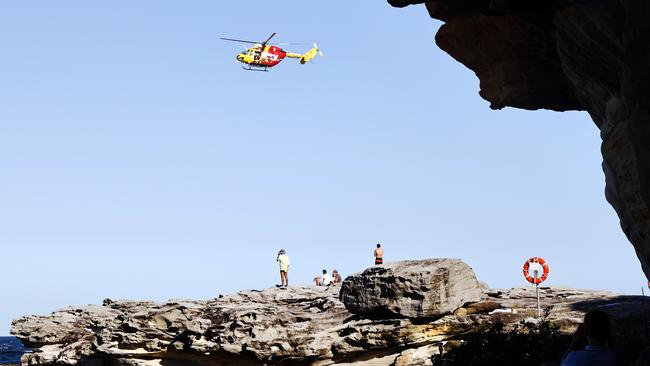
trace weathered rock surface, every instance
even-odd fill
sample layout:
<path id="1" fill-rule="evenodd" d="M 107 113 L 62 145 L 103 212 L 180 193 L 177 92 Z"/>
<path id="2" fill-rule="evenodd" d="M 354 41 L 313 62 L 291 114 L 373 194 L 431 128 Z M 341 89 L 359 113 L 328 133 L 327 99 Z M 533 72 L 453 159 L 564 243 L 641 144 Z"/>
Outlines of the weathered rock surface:
<path id="1" fill-rule="evenodd" d="M 443 351 L 447 342 L 454 342 L 499 320 L 509 327 L 536 314 L 534 289 L 486 290 L 478 301 L 433 318 L 409 318 L 399 317 L 375 319 L 349 312 L 339 300 L 339 288 L 291 287 L 287 289 L 272 288 L 261 291 L 246 291 L 205 301 L 173 300 L 163 303 L 104 300 L 103 306 L 95 305 L 65 308 L 46 316 L 28 316 L 13 321 L 11 332 L 35 351 L 23 356 L 22 365 L 136 366 L 215 365 L 342 365 L 373 366 L 430 365 L 430 355 Z M 601 308 L 612 316 L 615 330 L 642 333 L 645 319 L 641 297 L 619 296 L 605 292 L 542 287 L 541 292 L 542 306 L 554 306 L 548 319 L 563 331 L 570 332 L 581 322 L 585 311 L 594 308 Z M 405 274 L 421 262 L 391 264 L 392 270 L 403 267 L 400 273 Z"/>
<path id="2" fill-rule="evenodd" d="M 482 289 L 471 267 L 457 259 L 440 258 L 414 261 L 404 261 L 388 263 L 382 266 L 372 267 L 360 273 L 349 276 L 342 285 L 340 298 L 350 312 L 373 318 L 384 317 L 432 318 L 451 313 L 467 302 L 475 302 L 481 299 Z"/>
<path id="3" fill-rule="evenodd" d="M 424 3 L 431 17 L 444 21 L 436 36 L 436 45 L 475 72 L 480 80 L 480 95 L 491 103 L 491 108 L 498 109 L 508 106 L 527 109 L 587 110 L 601 132 L 603 164 L 606 181 L 606 198 L 618 213 L 623 231 L 634 247 L 646 276 L 650 278 L 650 2 L 646 0 L 449 0 L 419 1 L 415 0 L 387 0 L 391 4 L 398 7 Z"/>

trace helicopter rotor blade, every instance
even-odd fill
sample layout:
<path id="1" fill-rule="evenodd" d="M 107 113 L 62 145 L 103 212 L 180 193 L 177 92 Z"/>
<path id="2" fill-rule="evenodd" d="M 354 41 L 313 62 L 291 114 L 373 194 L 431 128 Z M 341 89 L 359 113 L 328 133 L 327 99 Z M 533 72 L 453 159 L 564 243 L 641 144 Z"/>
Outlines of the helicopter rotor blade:
<path id="1" fill-rule="evenodd" d="M 220 37 L 221 40 L 231 41 L 236 42 L 240 42 L 244 43 L 255 44 L 260 43 L 258 42 L 243 40 L 227 38 L 224 38 Z"/>
<path id="2" fill-rule="evenodd" d="M 262 46 L 266 45 L 276 34 L 274 31 L 263 43 L 262 41 Z"/>
<path id="3" fill-rule="evenodd" d="M 282 42 L 280 43 L 269 43 L 272 44 L 281 46 L 296 45 L 306 45 L 309 43 L 294 43 L 286 42 Z"/>

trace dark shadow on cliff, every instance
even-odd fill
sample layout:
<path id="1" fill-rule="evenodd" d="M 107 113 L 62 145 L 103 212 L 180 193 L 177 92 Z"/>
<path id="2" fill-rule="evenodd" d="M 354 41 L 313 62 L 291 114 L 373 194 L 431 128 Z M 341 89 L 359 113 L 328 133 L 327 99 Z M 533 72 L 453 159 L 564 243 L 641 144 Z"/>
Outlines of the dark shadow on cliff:
<path id="1" fill-rule="evenodd" d="M 503 323 L 498 322 L 486 328 L 477 327 L 472 333 L 462 337 L 462 341 L 451 341 L 445 347 L 444 354 L 432 356 L 433 366 L 478 365 L 558 365 L 571 344 L 571 335 L 560 332 L 559 328 L 548 319 L 553 307 L 547 307 L 541 321 L 536 323 L 522 321 L 509 330 Z M 612 338 L 609 344 L 620 352 L 622 365 L 634 365 L 647 344 L 647 313 L 650 309 L 649 299 L 638 296 L 626 296 L 622 295 L 614 298 L 585 300 L 571 305 L 571 309 L 583 313 L 597 308 L 608 313 L 612 320 Z"/>
<path id="2" fill-rule="evenodd" d="M 641 296 L 621 295 L 611 299 L 594 299 L 577 302 L 572 305 L 572 309 L 583 312 L 596 309 L 602 310 L 608 314 L 612 321 L 612 343 L 615 348 L 619 349 L 623 357 L 624 364 L 631 364 L 638 358 L 642 351 L 648 344 L 650 332 L 649 316 L 650 312 L 650 298 Z"/>
<path id="3" fill-rule="evenodd" d="M 613 301 L 611 298 L 603 299 L 592 299 L 574 303 L 572 309 L 581 311 L 590 310 L 596 308 L 607 308 L 627 310 L 641 310 L 643 306 L 650 305 L 650 298 L 641 296 L 631 295 L 621 295 L 615 297 Z"/>
<path id="4" fill-rule="evenodd" d="M 543 319 L 536 323 L 522 321 L 512 328 L 508 328 L 500 321 L 486 328 L 477 327 L 472 333 L 462 337 L 462 342 L 452 341 L 446 345 L 443 354 L 432 356 L 433 366 L 478 365 L 558 365 L 561 361 L 571 344 L 572 335 L 560 332 L 560 328 L 548 319 L 553 307 L 545 308 Z M 600 309 L 609 313 L 613 320 L 613 336 L 611 342 L 612 347 L 618 350 L 621 357 L 621 365 L 635 365 L 647 343 L 644 329 L 645 317 L 642 306 L 645 299 L 639 296 L 620 296 L 613 299 L 597 299 L 578 302 L 571 307 L 574 311 L 585 312 L 594 309 Z"/>
<path id="5" fill-rule="evenodd" d="M 635 336 L 644 340 L 650 339 L 650 325 L 648 322 L 650 318 L 650 297 L 623 295 L 607 299 L 592 299 L 574 303 L 571 307 L 574 310 L 584 312 L 595 309 L 599 309 L 606 312 L 612 318 L 612 331 L 615 336 L 630 334 L 634 334 Z"/>
<path id="6" fill-rule="evenodd" d="M 433 366 L 439 366 L 474 365 L 478 366 L 499 365 L 523 365 L 558 364 L 562 358 L 571 341 L 571 336 L 560 332 L 559 328 L 551 323 L 548 319 L 552 306 L 545 310 L 544 316 L 540 322 L 534 323 L 524 321 L 507 330 L 503 322 L 498 321 L 487 328 L 479 327 L 459 340 L 448 342 L 442 354 L 432 356 Z"/>
<path id="7" fill-rule="evenodd" d="M 418 325 L 432 323 L 450 314 L 444 314 L 434 317 L 425 317 L 413 318 L 407 317 L 388 311 L 375 311 L 362 314 L 354 314 L 346 318 L 343 322 L 345 324 L 354 321 L 364 320 L 365 319 L 370 320 L 384 324 L 391 324 L 398 325 L 403 320 L 408 320 L 411 324 Z"/>

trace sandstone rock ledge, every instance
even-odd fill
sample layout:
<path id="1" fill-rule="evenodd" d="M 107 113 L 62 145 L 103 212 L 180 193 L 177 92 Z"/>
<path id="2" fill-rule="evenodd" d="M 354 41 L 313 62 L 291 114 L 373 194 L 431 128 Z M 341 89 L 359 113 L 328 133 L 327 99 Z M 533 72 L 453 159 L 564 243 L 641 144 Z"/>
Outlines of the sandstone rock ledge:
<path id="1" fill-rule="evenodd" d="M 535 315 L 535 293 L 533 288 L 518 288 L 507 290 L 484 290 L 478 302 L 469 302 L 451 312 L 441 313 L 436 318 L 392 317 L 371 319 L 349 312 L 339 298 L 339 288 L 295 287 L 284 290 L 273 288 L 257 291 L 246 291 L 205 301 L 173 300 L 163 303 L 105 300 L 102 306 L 94 305 L 66 308 L 45 316 L 29 316 L 14 320 L 11 332 L 35 351 L 22 357 L 22 365 L 118 365 L 122 366 L 177 365 L 383 365 L 388 366 L 411 365 L 430 365 L 431 354 L 444 351 L 447 341 L 463 339 L 463 335 L 500 320 L 508 326 Z M 619 296 L 607 292 L 552 288 L 541 288 L 542 304 L 554 306 L 549 319 L 560 326 L 563 331 L 571 332 L 582 319 L 585 310 L 596 307 L 602 308 L 612 315 L 617 329 L 634 330 L 643 324 L 641 297 Z M 428 265 L 416 260 L 392 267 L 411 274 L 418 268 L 426 272 Z M 415 298 L 428 298 L 430 294 L 422 293 Z"/>

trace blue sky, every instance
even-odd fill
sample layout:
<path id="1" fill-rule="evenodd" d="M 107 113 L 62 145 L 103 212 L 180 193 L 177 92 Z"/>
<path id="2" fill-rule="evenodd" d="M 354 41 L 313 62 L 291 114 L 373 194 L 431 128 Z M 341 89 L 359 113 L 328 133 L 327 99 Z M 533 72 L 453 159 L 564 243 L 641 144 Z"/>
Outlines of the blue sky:
<path id="1" fill-rule="evenodd" d="M 142 1 L 106 1 L 8 2 L 0 4 L 0 202 L 0 236 L 3 282 L 0 312 L 0 334 L 7 334 L 11 319 L 28 314 L 43 314 L 68 305 L 100 303 L 103 298 L 163 300 L 170 298 L 206 299 L 243 289 L 260 289 L 279 283 L 275 253 L 283 247 L 291 257 L 290 284 L 307 284 L 323 268 L 337 268 L 344 276 L 370 266 L 375 242 L 384 244 L 387 260 L 444 257 L 462 258 L 492 287 L 525 286 L 520 267 L 528 257 L 543 256 L 551 265 L 549 285 L 601 289 L 637 294 L 645 280 L 632 248 L 622 234 L 615 213 L 605 200 L 598 131 L 585 112 L 493 110 L 479 96 L 476 76 L 433 45 L 433 37 L 440 24 L 430 19 L 423 7 L 396 9 L 381 1 L 327 2 Z M 304 66 L 288 58 L 269 73 L 244 72 L 234 60 L 242 45 L 221 41 L 217 37 L 263 39 L 275 31 L 279 42 L 318 42 L 326 57 Z M 309 46 L 286 46 L 287 50 L 303 52 Z"/>

